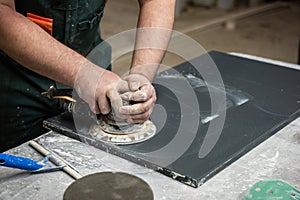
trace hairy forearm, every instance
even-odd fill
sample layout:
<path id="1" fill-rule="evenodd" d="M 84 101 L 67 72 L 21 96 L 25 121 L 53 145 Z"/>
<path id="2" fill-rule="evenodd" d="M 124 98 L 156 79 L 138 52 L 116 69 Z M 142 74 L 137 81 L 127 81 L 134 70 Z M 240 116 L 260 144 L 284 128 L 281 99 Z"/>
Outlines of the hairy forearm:
<path id="1" fill-rule="evenodd" d="M 174 18 L 175 0 L 140 0 L 140 13 L 138 23 L 137 39 L 136 44 L 136 49 L 134 53 L 131 69 L 131 73 L 137 73 L 146 76 L 151 82 L 155 75 L 163 57 L 169 41 L 169 37 L 173 26 Z"/>
<path id="2" fill-rule="evenodd" d="M 84 57 L 57 41 L 37 25 L 15 11 L 13 6 L 7 5 L 0 3 L 0 49 L 15 60 L 29 69 L 44 76 L 46 76 L 52 79 L 68 85 L 73 86 L 79 68 L 86 62 L 88 62 Z"/>

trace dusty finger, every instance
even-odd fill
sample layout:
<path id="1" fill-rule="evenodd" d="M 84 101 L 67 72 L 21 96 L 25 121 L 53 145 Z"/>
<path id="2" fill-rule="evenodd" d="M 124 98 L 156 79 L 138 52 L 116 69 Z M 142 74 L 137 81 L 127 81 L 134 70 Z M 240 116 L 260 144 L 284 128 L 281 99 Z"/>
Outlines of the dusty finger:
<path id="1" fill-rule="evenodd" d="M 110 105 L 109 101 L 106 96 L 102 91 L 99 91 L 97 97 L 97 101 L 98 105 L 97 106 L 101 113 L 101 114 L 105 114 L 104 115 L 109 113 L 110 111 Z M 97 94 L 97 91 L 96 92 Z"/>
<path id="2" fill-rule="evenodd" d="M 141 89 L 133 93 L 130 100 L 135 101 L 141 102 L 146 101 L 152 97 L 155 92 L 155 91 L 152 85 L 148 84 L 143 86 L 142 85 Z"/>
<path id="3" fill-rule="evenodd" d="M 122 100 L 129 101 L 132 99 L 132 96 L 134 92 L 126 92 L 122 94 L 121 95 Z"/>
<path id="4" fill-rule="evenodd" d="M 100 109 L 99 108 L 96 100 L 94 99 L 96 98 L 88 98 L 83 100 L 88 106 L 90 110 L 96 114 L 99 114 L 100 113 Z M 81 104 L 82 98 L 81 100 L 77 99 L 79 101 L 75 104 Z M 88 109 L 87 107 L 83 106 L 79 106 L 79 107 L 84 109 Z M 88 112 L 88 110 L 82 110 L 82 112 Z"/>
<path id="5" fill-rule="evenodd" d="M 152 109 L 148 110 L 147 112 L 135 115 L 129 115 L 131 116 L 127 119 L 130 120 L 137 120 L 142 119 L 146 120 L 150 118 L 150 114 L 152 113 Z"/>
<path id="6" fill-rule="evenodd" d="M 142 114 L 131 116 L 131 118 L 127 118 L 129 119 L 125 120 L 129 123 L 142 123 L 148 120 L 149 120 L 151 114 L 153 110 L 153 108 L 151 109 L 147 112 Z"/>
<path id="7" fill-rule="evenodd" d="M 87 102 L 88 106 L 89 106 L 90 110 L 96 114 L 100 114 L 100 110 L 96 101 L 92 101 L 94 102 Z"/>
<path id="8" fill-rule="evenodd" d="M 120 114 L 126 115 L 136 115 L 145 113 L 151 109 L 154 105 L 155 101 L 155 98 L 151 98 L 147 101 L 142 103 L 137 103 L 133 105 L 123 106 L 119 109 Z"/>
<path id="9" fill-rule="evenodd" d="M 119 81 L 116 87 L 116 88 L 119 93 L 123 93 L 129 91 L 130 90 L 129 83 L 126 81 L 123 80 Z"/>
<path id="10" fill-rule="evenodd" d="M 96 114 L 100 114 L 101 112 L 101 111 L 97 102 L 96 102 L 91 110 Z"/>
<path id="11" fill-rule="evenodd" d="M 141 124 L 145 122 L 146 121 L 148 120 L 146 119 L 143 118 L 139 119 L 129 119 L 128 118 L 127 123 L 136 124 Z"/>
<path id="12" fill-rule="evenodd" d="M 120 118 L 121 116 L 119 112 L 120 107 L 124 104 L 122 104 L 122 99 L 120 95 L 117 90 L 110 90 L 109 92 L 108 90 L 107 96 L 110 100 L 110 102 L 111 106 L 114 111 L 116 115 L 116 116 Z"/>

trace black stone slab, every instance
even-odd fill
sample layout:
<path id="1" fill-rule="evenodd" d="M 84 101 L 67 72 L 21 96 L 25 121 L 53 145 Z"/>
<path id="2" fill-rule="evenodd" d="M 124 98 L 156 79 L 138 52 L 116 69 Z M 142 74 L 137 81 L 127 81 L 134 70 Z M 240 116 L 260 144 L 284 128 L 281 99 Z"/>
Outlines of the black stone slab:
<path id="1" fill-rule="evenodd" d="M 45 121 L 44 124 L 47 128 L 82 141 L 109 152 L 155 170 L 170 177 L 193 187 L 198 187 L 210 178 L 276 132 L 298 116 L 300 112 L 300 71 L 270 64 L 238 57 L 219 52 L 210 52 L 209 54 L 217 66 L 222 76 L 226 90 L 226 106 L 217 105 L 217 111 L 220 115 L 214 118 L 209 118 L 215 114 L 210 111 L 213 100 L 210 98 L 209 91 L 218 94 L 222 94 L 222 89 L 212 83 L 203 82 L 198 69 L 209 68 L 211 63 L 207 61 L 207 55 L 203 55 L 190 61 L 177 66 L 172 70 L 165 71 L 157 77 L 155 86 L 158 98 L 156 107 L 150 119 L 158 126 L 158 133 L 152 138 L 142 143 L 124 146 L 117 146 L 93 140 L 87 133 L 88 127 L 94 121 L 85 119 L 76 119 L 76 129 L 71 115 L 65 113 Z M 222 114 L 227 110 L 224 126 L 211 151 L 204 157 L 199 156 L 199 151 L 207 134 L 208 127 L 211 123 L 220 121 Z M 181 139 L 174 145 L 170 145 L 177 137 Z M 200 109 L 200 114 L 196 112 L 195 101 Z M 215 137 L 214 133 L 210 133 L 209 137 Z M 178 150 L 183 152 L 178 156 Z M 154 152 L 160 152 L 159 156 Z"/>

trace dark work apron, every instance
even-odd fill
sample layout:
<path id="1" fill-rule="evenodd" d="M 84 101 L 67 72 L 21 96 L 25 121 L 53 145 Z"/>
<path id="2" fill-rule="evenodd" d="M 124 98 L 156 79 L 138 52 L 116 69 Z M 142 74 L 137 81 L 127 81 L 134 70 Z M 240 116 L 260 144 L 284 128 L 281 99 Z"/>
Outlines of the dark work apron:
<path id="1" fill-rule="evenodd" d="M 52 85 L 59 87 L 61 85 L 52 80 L 37 74 L 25 68 L 17 63 L 4 53 L 0 51 L 0 92 L 1 96 L 0 101 L 0 152 L 4 151 L 36 137 L 46 132 L 42 125 L 42 120 L 58 114 L 62 112 L 61 103 L 59 100 L 45 98 L 41 96 L 41 92 L 45 91 Z M 53 19 L 52 36 L 72 49 L 85 56 L 98 44 L 102 42 L 100 35 L 100 30 L 99 25 L 103 12 L 105 0 L 15 0 L 16 10 L 25 16 L 29 13 L 40 16 Z M 108 44 L 100 45 L 103 47 L 99 53 L 101 57 L 102 64 L 105 68 L 110 65 L 110 48 Z"/>

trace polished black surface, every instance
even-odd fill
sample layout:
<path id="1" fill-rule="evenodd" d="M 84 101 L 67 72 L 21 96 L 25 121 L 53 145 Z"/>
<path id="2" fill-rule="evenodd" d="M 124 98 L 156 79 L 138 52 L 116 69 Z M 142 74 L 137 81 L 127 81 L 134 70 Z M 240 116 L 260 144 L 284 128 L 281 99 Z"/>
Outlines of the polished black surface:
<path id="1" fill-rule="evenodd" d="M 174 69 L 163 72 L 154 80 L 158 98 L 157 103 L 151 118 L 158 128 L 157 134 L 149 140 L 139 144 L 123 146 L 117 146 L 95 141 L 87 134 L 88 126 L 93 121 L 82 122 L 82 119 L 75 119 L 76 129 L 71 115 L 65 114 L 46 120 L 44 124 L 47 128 L 77 139 L 142 165 L 156 170 L 174 179 L 194 187 L 198 187 L 210 178 L 276 132 L 298 116 L 300 112 L 300 71 L 275 65 L 234 56 L 219 52 L 210 52 L 209 54 L 203 55 L 188 62 L 178 65 Z M 222 77 L 226 90 L 226 106 L 221 105 L 219 99 L 212 99 L 210 94 L 214 92 L 217 96 L 223 94 L 222 87 L 213 81 L 204 81 L 199 71 L 206 69 L 208 73 L 213 64 L 209 60 L 209 56 L 213 59 Z M 215 132 L 206 133 L 211 123 L 221 121 L 221 117 L 226 111 L 225 125 L 220 131 L 220 136 L 216 133 L 220 130 L 216 127 Z M 206 137 L 213 138 L 215 143 L 209 152 L 201 156 L 199 152 Z M 217 109 L 216 113 L 211 113 L 211 106 L 214 102 Z M 199 105 L 200 113 L 196 110 Z"/>

